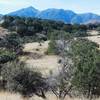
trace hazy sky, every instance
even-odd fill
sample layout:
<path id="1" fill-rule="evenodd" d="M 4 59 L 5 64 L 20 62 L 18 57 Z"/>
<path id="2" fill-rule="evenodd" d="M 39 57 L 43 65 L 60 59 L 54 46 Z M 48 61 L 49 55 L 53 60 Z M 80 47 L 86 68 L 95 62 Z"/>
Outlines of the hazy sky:
<path id="1" fill-rule="evenodd" d="M 68 10 L 72 10 L 78 13 L 91 12 L 98 14 L 100 14 L 100 0 L 0 0 L 0 13 L 3 14 L 11 12 L 17 10 L 21 8 L 26 8 L 24 7 L 32 6 L 40 10 L 43 10 L 49 8 L 60 8 L 58 9 L 62 8 Z"/>

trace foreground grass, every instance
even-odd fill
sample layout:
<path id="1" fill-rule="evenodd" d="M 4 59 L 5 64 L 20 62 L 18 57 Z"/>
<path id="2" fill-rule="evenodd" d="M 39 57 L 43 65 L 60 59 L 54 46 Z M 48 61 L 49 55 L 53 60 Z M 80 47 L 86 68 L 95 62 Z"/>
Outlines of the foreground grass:
<path id="1" fill-rule="evenodd" d="M 12 93 L 6 92 L 0 92 L 0 100 L 25 100 L 20 96 L 22 95 Z"/>
<path id="2" fill-rule="evenodd" d="M 0 92 L 0 100 L 1 100 L 45 100 L 41 98 L 37 96 L 34 96 L 30 98 L 23 98 L 20 94 L 16 94 L 7 92 Z M 56 98 L 56 96 L 50 93 L 48 93 L 46 94 L 47 98 L 48 99 L 44 99 L 47 100 L 60 100 Z M 66 97 L 65 100 L 89 100 L 85 98 L 74 98 Z M 96 99 L 92 99 L 95 100 L 100 100 L 100 98 Z"/>

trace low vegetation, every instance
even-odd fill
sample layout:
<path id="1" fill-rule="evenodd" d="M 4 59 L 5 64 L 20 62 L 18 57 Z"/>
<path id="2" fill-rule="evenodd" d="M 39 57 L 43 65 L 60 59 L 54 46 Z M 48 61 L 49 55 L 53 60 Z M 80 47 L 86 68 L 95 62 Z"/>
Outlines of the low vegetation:
<path id="1" fill-rule="evenodd" d="M 46 95 L 47 92 L 53 93 L 58 99 L 63 100 L 68 96 L 73 97 L 80 97 L 80 99 L 83 95 L 85 98 L 90 99 L 96 98 L 100 96 L 100 77 L 99 79 L 100 73 L 100 54 L 99 45 L 86 39 L 85 37 L 89 35 L 87 31 L 91 30 L 95 30 L 99 31 L 99 29 L 100 25 L 77 25 L 65 24 L 61 22 L 57 22 L 53 21 L 29 18 L 22 18 L 18 17 L 4 16 L 2 20 L 1 26 L 8 29 L 9 30 L 9 34 L 4 35 L 0 40 L 0 89 L 3 89 L 2 88 L 6 91 L 17 93 L 19 93 L 24 97 L 30 97 L 34 95 L 36 95 L 45 99 L 47 98 Z M 23 49 L 24 44 L 29 43 L 35 42 L 39 44 L 39 47 L 42 47 L 42 44 L 47 40 L 49 41 L 46 48 L 48 47 L 47 51 L 43 52 L 41 56 L 47 55 L 45 56 L 55 55 L 59 56 L 58 64 L 59 63 L 58 69 L 58 73 L 52 73 L 52 71 L 51 71 L 49 76 L 44 77 L 41 72 L 38 71 L 29 67 L 29 65 L 24 62 L 20 61 L 21 56 L 26 54 L 30 54 L 32 59 L 40 53 L 39 48 L 35 48 L 37 52 L 33 52 L 29 53 L 30 52 L 25 52 Z M 36 59 L 41 59 L 40 56 Z"/>
<path id="2" fill-rule="evenodd" d="M 10 62 L 4 65 L 1 69 L 1 76 L 5 82 L 5 84 L 4 88 L 10 91 L 10 92 L 21 93 L 22 95 L 27 97 L 28 96 L 33 96 L 31 95 L 35 94 L 44 98 L 46 98 L 45 95 L 45 93 L 43 92 L 45 92 L 47 88 L 47 84 L 46 83 L 45 78 L 42 77 L 41 73 L 35 72 L 33 69 L 33 71 L 27 68 L 23 62 L 13 61 L 15 62 Z"/>

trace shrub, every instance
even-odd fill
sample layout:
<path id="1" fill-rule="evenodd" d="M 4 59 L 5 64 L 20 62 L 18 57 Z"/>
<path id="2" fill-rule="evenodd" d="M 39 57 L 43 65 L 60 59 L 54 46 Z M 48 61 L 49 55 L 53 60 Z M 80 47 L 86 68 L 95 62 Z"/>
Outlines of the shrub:
<path id="1" fill-rule="evenodd" d="M 98 26 L 96 30 L 100 32 L 100 26 Z"/>
<path id="2" fill-rule="evenodd" d="M 73 81 L 73 84 L 79 92 L 88 97 L 96 96 L 100 96 L 100 77 L 99 79 L 100 75 L 100 52 L 97 48 L 98 46 L 97 44 L 84 39 L 78 39 L 74 41 L 73 41 L 72 45 L 72 49 L 73 57 L 74 65 L 76 68 L 75 76 L 74 77 L 72 83 Z"/>
<path id="3" fill-rule="evenodd" d="M 0 63 L 2 64 L 15 59 L 16 57 L 15 53 L 13 52 L 8 51 L 6 50 L 0 49 Z"/>
<path id="4" fill-rule="evenodd" d="M 44 98 L 45 98 L 45 96 L 44 92 L 46 88 L 46 84 L 45 80 L 42 76 L 41 73 L 40 73 L 33 71 L 31 71 L 33 70 L 26 67 L 25 68 L 25 64 L 21 62 L 20 63 L 15 61 L 16 62 L 11 62 L 6 64 L 2 67 L 2 71 L 1 74 L 4 80 L 6 80 L 6 89 L 13 92 L 18 92 L 22 94 L 24 96 L 33 96 L 31 95 L 35 94 Z"/>
<path id="5" fill-rule="evenodd" d="M 55 40 L 51 40 L 49 44 L 49 46 L 46 52 L 46 54 L 57 54 L 57 53 L 56 41 Z"/>
<path id="6" fill-rule="evenodd" d="M 16 52 L 22 48 L 22 41 L 18 34 L 14 33 L 13 33 L 6 35 L 0 42 L 0 47 L 6 48 L 8 50 Z"/>
<path id="7" fill-rule="evenodd" d="M 74 33 L 72 34 L 76 37 L 83 37 L 88 36 L 87 32 L 84 30 L 79 30 Z"/>

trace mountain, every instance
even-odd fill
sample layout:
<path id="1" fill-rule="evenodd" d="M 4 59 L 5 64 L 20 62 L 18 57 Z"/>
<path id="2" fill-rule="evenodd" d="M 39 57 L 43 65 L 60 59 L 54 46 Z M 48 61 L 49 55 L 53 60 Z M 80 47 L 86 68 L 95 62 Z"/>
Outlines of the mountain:
<path id="1" fill-rule="evenodd" d="M 1 19 L 3 15 L 1 13 L 0 15 L 0 22 L 1 20 Z"/>
<path id="2" fill-rule="evenodd" d="M 72 23 L 83 24 L 89 22 L 91 22 L 95 20 L 96 21 L 100 21 L 100 16 L 92 13 L 87 13 L 83 14 L 78 14 L 72 19 Z"/>
<path id="3" fill-rule="evenodd" d="M 30 6 L 31 7 L 20 9 L 22 10 L 18 10 L 14 12 L 7 14 L 13 16 L 26 17 L 35 17 L 36 15 L 39 11 L 36 9 Z"/>
<path id="4" fill-rule="evenodd" d="M 95 22 L 99 22 L 98 21 L 100 22 L 100 16 L 95 14 L 91 13 L 78 14 L 70 10 L 58 9 L 53 9 L 55 8 L 49 9 L 45 9 L 47 10 L 40 11 L 32 7 L 27 7 L 29 8 L 25 8 L 14 12 L 7 14 L 13 16 L 28 17 L 34 17 L 44 19 L 46 19 L 58 21 L 62 21 L 66 23 L 70 23 L 74 24 L 72 23 L 81 24 L 85 24 L 89 22 L 93 22 L 95 19 Z"/>
<path id="5" fill-rule="evenodd" d="M 0 14 L 0 18 L 1 17 L 4 15 Z"/>
<path id="6" fill-rule="evenodd" d="M 74 11 L 60 9 L 49 9 L 45 10 L 39 13 L 36 17 L 44 19 L 56 20 L 57 21 L 62 21 L 66 23 L 71 23 L 71 19 L 75 16 L 77 15 L 73 12 Z"/>
<path id="7" fill-rule="evenodd" d="M 83 24 L 98 24 L 96 25 L 100 24 L 100 20 L 91 20 L 85 23 Z"/>

